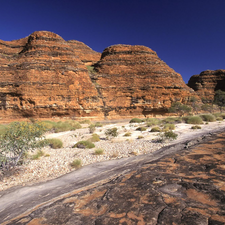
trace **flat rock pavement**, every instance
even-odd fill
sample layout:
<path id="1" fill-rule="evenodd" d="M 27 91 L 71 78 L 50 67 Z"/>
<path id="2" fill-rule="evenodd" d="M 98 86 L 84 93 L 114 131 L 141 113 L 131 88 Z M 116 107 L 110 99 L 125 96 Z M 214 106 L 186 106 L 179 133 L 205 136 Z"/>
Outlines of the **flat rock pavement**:
<path id="1" fill-rule="evenodd" d="M 0 193 L 0 224 L 27 224 L 31 225 L 44 224 L 83 224 L 93 224 L 97 225 L 104 224 L 177 224 L 225 224 L 225 151 L 224 130 L 216 134 L 200 134 L 193 137 L 163 148 L 150 154 L 98 163 L 87 166 L 54 180 L 27 187 L 9 189 Z"/>

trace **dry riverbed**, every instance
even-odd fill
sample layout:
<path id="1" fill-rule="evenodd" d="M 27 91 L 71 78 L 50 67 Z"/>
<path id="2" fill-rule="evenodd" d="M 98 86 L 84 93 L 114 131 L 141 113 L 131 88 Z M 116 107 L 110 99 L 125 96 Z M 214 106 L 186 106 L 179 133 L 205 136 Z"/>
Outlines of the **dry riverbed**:
<path id="1" fill-rule="evenodd" d="M 95 148 L 91 149 L 85 149 L 71 148 L 74 144 L 81 140 L 86 140 L 91 137 L 91 135 L 87 126 L 77 130 L 58 133 L 54 133 L 46 134 L 46 138 L 60 138 L 63 142 L 63 148 L 57 149 L 52 149 L 48 146 L 43 148 L 44 156 L 43 156 L 36 160 L 27 160 L 23 166 L 18 167 L 14 173 L 4 177 L 0 182 L 0 192 L 14 186 L 23 186 L 45 181 L 59 177 L 74 170 L 69 164 L 76 159 L 80 159 L 82 162 L 82 166 L 97 162 L 116 159 L 126 157 L 134 157 L 138 155 L 150 153 L 172 143 L 176 143 L 186 139 L 187 138 L 195 137 L 196 134 L 208 132 L 213 132 L 218 129 L 225 127 L 225 120 L 219 122 L 217 121 L 201 125 L 202 129 L 196 130 L 190 129 L 193 125 L 181 123 L 175 125 L 175 130 L 174 132 L 178 134 L 177 140 L 164 143 L 158 143 L 154 140 L 158 138 L 158 133 L 154 133 L 150 132 L 151 128 L 150 126 L 146 131 L 136 131 L 136 128 L 143 124 L 130 124 L 127 122 L 105 125 L 96 129 L 95 133 L 99 135 L 101 139 L 100 141 L 95 143 Z M 118 136 L 110 140 L 106 140 L 105 130 L 117 126 L 119 134 Z M 100 155 L 95 155 L 95 150 L 100 148 L 104 150 L 104 154 Z M 124 133 L 131 133 L 131 136 L 124 137 Z M 139 140 L 138 136 L 144 137 Z"/>

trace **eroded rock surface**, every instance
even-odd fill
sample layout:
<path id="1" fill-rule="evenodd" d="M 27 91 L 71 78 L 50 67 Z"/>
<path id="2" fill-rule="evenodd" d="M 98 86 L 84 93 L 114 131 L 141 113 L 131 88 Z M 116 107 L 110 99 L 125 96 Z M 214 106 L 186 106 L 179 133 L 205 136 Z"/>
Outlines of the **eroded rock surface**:
<path id="1" fill-rule="evenodd" d="M 14 41 L 0 41 L 0 118 L 6 119 L 11 118 L 15 119 L 23 117 L 50 118 L 55 116 L 74 117 L 87 117 L 99 119 L 116 119 L 126 117 L 153 115 L 166 113 L 172 102 L 177 101 L 187 104 L 191 97 L 196 95 L 193 90 L 185 84 L 180 74 L 177 73 L 161 60 L 153 50 L 143 46 L 117 45 L 106 48 L 103 52 L 100 60 L 100 54 L 94 51 L 83 43 L 75 40 L 70 41 L 66 41 L 58 35 L 51 32 L 43 31 L 38 31 L 25 38 Z"/>
<path id="2" fill-rule="evenodd" d="M 92 78 L 103 98 L 103 101 L 106 107 L 106 111 L 109 118 L 117 114 L 124 116 L 131 114 L 135 115 L 136 114 L 153 115 L 156 113 L 165 113 L 173 101 L 179 101 L 183 103 L 187 103 L 190 97 L 195 95 L 194 91 L 185 84 L 180 74 L 177 73 L 157 56 L 156 52 L 147 47 L 143 46 L 120 45 L 116 45 L 107 48 L 102 52 L 101 60 L 97 63 L 95 65 L 96 74 Z"/>
<path id="3" fill-rule="evenodd" d="M 112 178 L 106 174 L 102 173 L 103 180 L 99 183 L 94 184 L 81 188 L 75 184 L 74 189 L 65 195 L 60 196 L 36 207 L 12 220 L 6 221 L 1 224 L 27 224 L 31 225 L 38 224 L 96 224 L 134 224 L 152 224 L 156 225 L 163 224 L 183 224 L 188 225 L 192 224 L 196 225 L 221 224 L 225 224 L 225 169 L 224 165 L 225 161 L 225 144 L 224 137 L 225 133 L 221 133 L 211 138 L 206 142 L 193 147 L 187 148 L 192 143 L 179 145 L 187 147 L 179 149 L 175 146 L 171 146 L 169 154 L 165 155 L 166 151 L 162 149 L 150 156 L 134 161 L 128 166 L 128 161 L 119 161 L 123 163 L 123 172 Z M 196 142 L 207 139 L 204 137 L 193 142 Z M 16 208 L 19 210 L 24 205 L 22 204 Z M 118 165 L 114 164 L 117 168 L 114 172 L 118 171 Z M 113 167 L 106 172 L 113 171 Z M 0 215 L 5 212 L 1 210 Z M 35 187 L 33 191 L 35 194 Z"/>
<path id="4" fill-rule="evenodd" d="M 195 90 L 199 95 L 202 98 L 209 101 L 209 102 L 213 100 L 214 96 L 216 90 L 220 90 L 225 91 L 225 70 L 207 70 L 202 72 L 198 75 L 193 75 L 190 79 L 188 83 L 188 86 Z"/>
<path id="5" fill-rule="evenodd" d="M 16 41 L 8 42 L 0 41 L 0 93 L 1 107 L 0 116 L 13 118 L 22 117 L 41 117 L 64 116 L 93 116 L 97 115 L 101 117 L 102 100 L 98 97 L 98 93 L 90 78 L 86 67 L 79 57 L 79 54 L 75 54 L 74 49 L 74 45 L 67 42 L 58 35 L 50 32 L 42 31 L 32 33 L 29 37 Z"/>

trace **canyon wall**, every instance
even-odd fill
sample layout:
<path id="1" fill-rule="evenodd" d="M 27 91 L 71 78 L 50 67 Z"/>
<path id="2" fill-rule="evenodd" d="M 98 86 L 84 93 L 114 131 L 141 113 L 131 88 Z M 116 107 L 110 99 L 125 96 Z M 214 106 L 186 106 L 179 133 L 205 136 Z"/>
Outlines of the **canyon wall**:
<path id="1" fill-rule="evenodd" d="M 3 121 L 5 118 L 12 119 L 27 117 L 45 118 L 60 117 L 88 117 L 94 119 L 113 119 L 136 116 L 153 116 L 156 114 L 165 114 L 173 101 L 177 101 L 187 104 L 191 96 L 196 96 L 193 90 L 185 84 L 180 74 L 177 73 L 161 60 L 153 50 L 143 46 L 119 45 L 112 46 L 105 49 L 102 54 L 94 51 L 83 43 L 76 40 L 66 41 L 58 35 L 51 32 L 43 31 L 37 31 L 25 38 L 13 41 L 0 41 L 0 117 Z"/>
<path id="2" fill-rule="evenodd" d="M 185 104 L 189 101 L 191 96 L 196 96 L 193 90 L 185 84 L 180 74 L 177 73 L 157 56 L 156 52 L 145 46 L 116 45 L 107 48 L 102 52 L 101 60 L 94 65 L 96 73 L 93 75 L 92 79 L 96 84 L 102 96 L 103 101 L 106 108 L 105 113 L 106 111 L 108 117 L 113 117 L 118 114 L 122 116 L 131 115 L 138 115 L 138 114 L 154 116 L 156 114 L 162 114 L 166 113 L 172 102 L 178 101 Z"/>
<path id="3" fill-rule="evenodd" d="M 225 91 L 225 70 L 207 70 L 202 72 L 198 75 L 193 75 L 188 82 L 188 86 L 190 87 L 197 92 L 200 97 L 205 101 L 211 102 L 213 100 L 214 96 L 216 90 L 220 90 Z"/>
<path id="4" fill-rule="evenodd" d="M 74 47 L 58 35 L 48 32 L 41 31 L 35 32 L 28 37 L 17 41 L 7 42 L 0 41 L 0 91 L 1 107 L 0 116 L 15 119 L 21 117 L 42 117 L 65 116 L 81 117 L 82 116 L 101 116 L 102 112 L 102 100 L 99 99 L 97 91 L 89 76 L 87 68 L 81 60 L 78 55 L 74 54 Z"/>

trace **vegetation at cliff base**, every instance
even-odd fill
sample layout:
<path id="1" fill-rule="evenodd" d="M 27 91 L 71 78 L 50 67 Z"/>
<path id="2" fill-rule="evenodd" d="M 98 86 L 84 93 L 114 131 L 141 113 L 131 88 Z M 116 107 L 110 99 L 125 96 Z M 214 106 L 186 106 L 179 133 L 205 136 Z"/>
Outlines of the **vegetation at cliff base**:
<path id="1" fill-rule="evenodd" d="M 0 136 L 0 168 L 3 169 L 9 169 L 16 166 L 20 161 L 21 163 L 23 159 L 28 151 L 39 147 L 40 145 L 40 139 L 42 139 L 42 137 L 45 131 L 45 129 L 42 123 L 37 122 L 33 123 L 25 122 L 14 122 L 16 123 L 11 123 L 7 128 L 5 132 L 5 133 Z"/>

